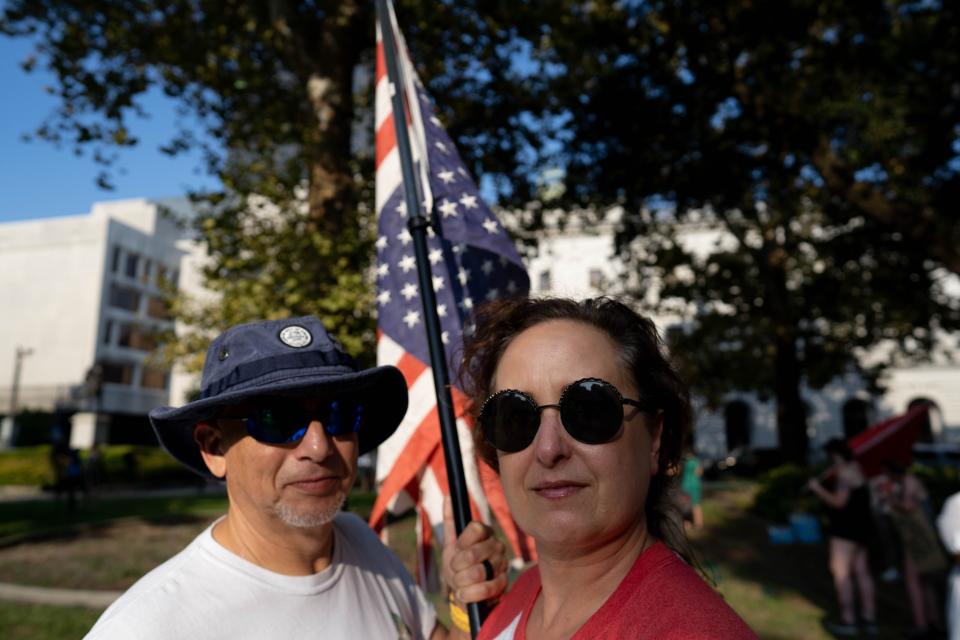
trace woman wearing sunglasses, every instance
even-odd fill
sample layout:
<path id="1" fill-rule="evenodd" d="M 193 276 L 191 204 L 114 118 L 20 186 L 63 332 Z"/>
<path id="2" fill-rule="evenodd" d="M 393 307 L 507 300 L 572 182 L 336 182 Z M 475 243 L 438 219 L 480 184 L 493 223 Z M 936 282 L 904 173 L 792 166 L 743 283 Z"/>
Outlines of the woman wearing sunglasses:
<path id="1" fill-rule="evenodd" d="M 654 324 L 615 300 L 524 299 L 495 304 L 480 311 L 474 336 L 466 348 L 461 373 L 478 415 L 477 444 L 480 455 L 499 472 L 509 506 L 517 522 L 536 542 L 539 565 L 523 573 L 486 620 L 479 638 L 755 638 L 750 629 L 678 554 L 686 546 L 669 498 L 692 416 L 686 388 L 663 355 Z M 467 553 L 447 559 L 454 586 L 470 584 L 478 570 Z"/>

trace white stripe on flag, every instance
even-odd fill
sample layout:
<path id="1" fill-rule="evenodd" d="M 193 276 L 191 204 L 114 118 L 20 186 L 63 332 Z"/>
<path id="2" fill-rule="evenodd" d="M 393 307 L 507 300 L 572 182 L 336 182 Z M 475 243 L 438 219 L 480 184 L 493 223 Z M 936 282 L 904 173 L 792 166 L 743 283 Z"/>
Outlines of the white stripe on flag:
<path id="1" fill-rule="evenodd" d="M 403 452 L 412 436 L 435 407 L 435 394 L 431 369 L 426 368 L 409 389 L 409 402 L 407 414 L 393 435 L 378 447 L 376 477 L 378 481 L 383 479 L 389 474 L 397 460 Z"/>
<path id="2" fill-rule="evenodd" d="M 397 365 L 406 352 L 402 346 L 385 334 L 381 334 L 377 346 L 377 362 L 379 366 L 388 365 Z"/>
<path id="3" fill-rule="evenodd" d="M 376 85 L 375 94 L 375 131 L 378 131 L 391 112 L 392 107 L 389 89 L 389 80 L 385 74 Z"/>
<path id="4" fill-rule="evenodd" d="M 489 504 L 483 490 L 475 457 L 471 431 L 463 419 L 458 419 L 456 423 L 464 473 L 468 491 L 478 509 L 480 518 L 485 522 L 490 522 L 491 518 Z"/>
<path id="5" fill-rule="evenodd" d="M 395 146 L 382 161 L 376 172 L 376 210 L 378 214 L 382 214 L 385 203 L 388 200 L 401 184 L 402 178 L 398 148 Z"/>

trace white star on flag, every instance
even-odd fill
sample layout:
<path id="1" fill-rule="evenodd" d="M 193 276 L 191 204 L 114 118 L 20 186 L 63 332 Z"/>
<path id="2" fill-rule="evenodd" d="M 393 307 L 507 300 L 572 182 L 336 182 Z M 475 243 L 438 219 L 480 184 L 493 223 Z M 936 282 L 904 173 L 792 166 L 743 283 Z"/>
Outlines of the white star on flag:
<path id="1" fill-rule="evenodd" d="M 458 200 L 465 208 L 469 209 L 473 209 L 478 207 L 477 201 L 477 197 L 469 194 L 465 194 Z"/>
<path id="2" fill-rule="evenodd" d="M 492 260 L 486 260 L 482 263 L 481 270 L 485 275 L 489 275 L 492 271 L 494 269 Z"/>
<path id="3" fill-rule="evenodd" d="M 455 178 L 454 172 L 450 171 L 442 171 L 437 173 L 437 175 L 445 184 L 449 184 L 453 182 Z"/>
<path id="4" fill-rule="evenodd" d="M 437 311 L 438 317 L 443 318 L 445 318 L 447 314 L 446 305 L 444 304 L 439 304 L 437 307 Z"/>
<path id="5" fill-rule="evenodd" d="M 458 215 L 457 206 L 454 202 L 444 199 L 444 201 L 440 204 L 439 209 L 445 218 Z"/>
<path id="6" fill-rule="evenodd" d="M 379 236 L 375 244 L 377 249 L 381 250 L 387 247 L 388 241 L 386 236 Z"/>
<path id="7" fill-rule="evenodd" d="M 518 289 L 518 285 L 512 280 L 508 281 L 506 288 L 509 295 L 513 295 L 512 294 L 516 293 Z"/>
<path id="8" fill-rule="evenodd" d="M 495 288 L 491 288 L 487 293 L 485 297 L 487 301 L 492 301 L 496 299 L 499 295 L 499 291 Z"/>
<path id="9" fill-rule="evenodd" d="M 461 307 L 466 311 L 470 310 L 474 307 L 473 300 L 469 296 L 465 296 L 460 304 Z"/>
<path id="10" fill-rule="evenodd" d="M 381 263 L 377 268 L 377 274 L 379 277 L 383 277 L 389 274 L 389 265 L 386 263 Z"/>
<path id="11" fill-rule="evenodd" d="M 420 313 L 416 311 L 412 310 L 405 314 L 403 320 L 408 327 L 412 328 L 419 323 L 420 319 Z"/>
<path id="12" fill-rule="evenodd" d="M 440 276 L 433 276 L 432 280 L 434 289 L 436 291 L 442 290 L 444 287 L 444 279 Z"/>
<path id="13" fill-rule="evenodd" d="M 407 273 L 416 267 L 416 261 L 413 255 L 406 255 L 397 263 L 398 267 L 402 269 L 404 273 Z"/>
<path id="14" fill-rule="evenodd" d="M 401 295 L 408 301 L 417 296 L 418 291 L 418 287 L 412 283 L 408 283 L 401 289 Z"/>
<path id="15" fill-rule="evenodd" d="M 447 148 L 445 144 L 438 140 L 434 143 L 436 148 L 445 153 L 447 152 Z"/>
<path id="16" fill-rule="evenodd" d="M 483 222 L 482 225 L 487 232 L 493 234 L 491 233 L 496 233 L 499 227 L 498 223 L 494 220 L 489 218 Z"/>
<path id="17" fill-rule="evenodd" d="M 435 265 L 442 261 L 442 249 L 434 249 L 429 252 L 428 257 L 429 261 L 431 265 Z"/>
<path id="18" fill-rule="evenodd" d="M 377 295 L 377 299 L 380 305 L 385 305 L 390 302 L 391 296 L 390 290 L 384 289 Z"/>
<path id="19" fill-rule="evenodd" d="M 469 272 L 463 268 L 460 268 L 457 275 L 459 281 L 461 285 L 465 286 L 469 279 Z"/>
<path id="20" fill-rule="evenodd" d="M 443 344 L 448 344 L 449 340 L 449 332 L 444 330 L 441 334 L 441 339 Z"/>
<path id="21" fill-rule="evenodd" d="M 401 217 L 406 217 L 407 211 L 406 202 L 402 201 L 394 208 Z"/>

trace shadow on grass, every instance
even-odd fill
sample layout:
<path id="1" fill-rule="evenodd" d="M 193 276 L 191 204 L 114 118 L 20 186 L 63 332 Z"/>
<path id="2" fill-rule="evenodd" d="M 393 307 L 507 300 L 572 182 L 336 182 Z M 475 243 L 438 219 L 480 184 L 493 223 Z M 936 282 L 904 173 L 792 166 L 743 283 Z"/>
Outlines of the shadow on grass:
<path id="1" fill-rule="evenodd" d="M 41 500 L 0 503 L 0 547 L 9 546 L 28 539 L 56 536 L 68 537 L 101 524 L 122 518 L 139 518 L 152 522 L 177 524 L 177 518 L 188 518 L 225 512 L 227 503 L 223 495 L 188 495 L 184 496 L 152 496 L 117 498 L 97 498 L 78 502 L 72 509 L 64 502 Z"/>
<path id="2" fill-rule="evenodd" d="M 833 585 L 828 566 L 826 542 L 810 545 L 800 544 L 774 545 L 767 538 L 767 522 L 747 511 L 744 486 L 725 487 L 721 485 L 707 493 L 705 500 L 709 507 L 707 528 L 693 536 L 694 547 L 707 573 L 715 580 L 717 588 L 722 590 L 735 580 L 741 586 L 747 582 L 755 592 L 753 602 L 758 607 L 768 607 L 773 619 L 783 619 L 784 625 L 778 629 L 767 629 L 761 637 L 772 640 L 792 640 L 799 637 L 795 628 L 791 628 L 785 619 L 802 604 L 808 618 L 819 608 L 819 618 L 836 619 L 838 614 Z M 874 570 L 877 599 L 878 618 L 883 628 L 880 638 L 901 638 L 903 629 L 909 627 L 910 618 L 905 589 L 901 582 L 889 584 L 880 582 Z"/>

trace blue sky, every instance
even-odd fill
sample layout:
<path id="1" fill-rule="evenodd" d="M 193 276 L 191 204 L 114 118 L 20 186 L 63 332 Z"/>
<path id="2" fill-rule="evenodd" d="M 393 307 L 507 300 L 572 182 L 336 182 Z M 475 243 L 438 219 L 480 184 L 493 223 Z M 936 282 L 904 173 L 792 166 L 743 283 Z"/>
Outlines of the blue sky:
<path id="1" fill-rule="evenodd" d="M 139 197 L 156 198 L 183 195 L 188 188 L 215 187 L 216 182 L 201 170 L 198 155 L 169 158 L 157 151 L 157 147 L 169 138 L 176 116 L 173 102 L 158 92 L 148 95 L 142 104 L 151 117 L 131 123 L 132 134 L 140 139 L 140 145 L 122 152 L 117 165 L 124 173 L 114 172 L 113 179 L 116 188 L 111 191 L 102 190 L 94 183 L 100 169 L 89 156 L 76 157 L 71 148 L 59 148 L 40 139 L 25 143 L 21 137 L 37 128 L 57 105 L 57 100 L 43 89 L 54 84 L 52 76 L 39 66 L 29 75 L 18 66 L 31 50 L 31 43 L 27 39 L 0 37 L 0 166 L 0 222 L 86 213 L 96 201 Z"/>

